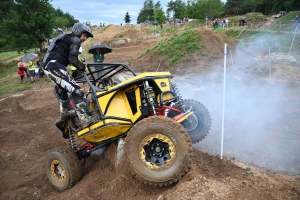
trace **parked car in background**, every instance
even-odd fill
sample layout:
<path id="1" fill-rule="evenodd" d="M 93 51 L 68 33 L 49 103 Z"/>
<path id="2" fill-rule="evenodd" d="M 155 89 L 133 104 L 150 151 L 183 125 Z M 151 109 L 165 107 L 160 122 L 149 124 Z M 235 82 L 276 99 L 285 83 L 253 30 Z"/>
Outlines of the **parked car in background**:
<path id="1" fill-rule="evenodd" d="M 276 19 L 284 16 L 288 13 L 286 11 L 280 11 L 279 14 L 273 16 L 273 18 L 274 18 Z"/>

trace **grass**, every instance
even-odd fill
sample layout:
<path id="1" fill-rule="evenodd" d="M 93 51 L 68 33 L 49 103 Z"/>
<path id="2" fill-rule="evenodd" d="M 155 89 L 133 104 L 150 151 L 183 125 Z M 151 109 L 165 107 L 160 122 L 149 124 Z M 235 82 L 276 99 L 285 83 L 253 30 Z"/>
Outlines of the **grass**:
<path id="1" fill-rule="evenodd" d="M 201 181 L 199 179 L 195 179 L 194 182 L 195 183 L 199 183 Z"/>
<path id="2" fill-rule="evenodd" d="M 142 53 L 140 57 L 153 50 L 155 52 L 160 55 L 162 60 L 167 62 L 171 65 L 177 64 L 184 59 L 188 60 L 194 52 L 201 51 L 202 46 L 201 39 L 197 41 L 192 39 L 193 29 L 205 26 L 206 22 L 203 20 L 194 20 L 184 27 L 175 27 L 164 28 L 164 33 L 166 37 L 159 42 L 156 46 L 149 48 Z M 229 37 L 240 40 L 238 41 L 247 48 L 247 44 L 254 41 L 259 42 L 263 42 L 262 40 L 269 41 L 267 43 L 272 47 L 281 51 L 287 51 L 290 47 L 293 29 L 295 29 L 294 24 L 294 20 L 298 12 L 290 12 L 289 14 L 275 21 L 267 30 L 253 29 L 245 29 L 243 30 L 239 27 L 233 27 L 225 30 L 221 28 L 213 29 L 216 34 L 223 32 Z M 256 22 L 263 23 L 273 18 L 271 16 L 266 16 L 260 13 L 257 13 L 247 13 L 245 16 L 248 23 Z M 238 25 L 239 21 L 242 16 L 236 16 L 232 17 L 229 17 L 229 22 Z M 299 52 L 300 43 L 297 39 L 294 43 L 293 49 L 296 49 L 294 55 L 297 59 L 297 52 Z M 157 32 L 157 26 L 151 26 L 147 28 L 151 32 Z M 280 27 L 281 31 L 277 32 Z"/>
<path id="3" fill-rule="evenodd" d="M 30 84 L 29 79 L 27 79 L 25 78 L 24 84 L 21 84 L 20 81 L 20 76 L 13 78 L 7 81 L 1 82 L 0 91 L 0 95 L 8 94 L 13 92 L 20 91 L 30 88 L 34 87 L 37 84 Z"/>
<path id="4" fill-rule="evenodd" d="M 254 175 L 255 173 L 255 171 L 250 169 L 251 168 L 247 168 L 245 172 L 241 174 L 248 175 L 249 176 L 250 175 Z"/>
<path id="5" fill-rule="evenodd" d="M 33 84 L 31 84 L 29 78 L 24 77 L 24 84 L 21 84 L 20 81 L 20 77 L 18 76 L 10 76 L 12 77 L 7 77 L 4 79 L 1 78 L 0 81 L 0 95 L 2 95 L 12 93 L 18 91 L 20 91 L 37 86 L 38 84 L 39 83 Z M 45 78 L 41 79 L 39 80 L 41 81 L 46 81 L 46 80 Z M 1 72 L 0 75 L 2 74 Z"/>
<path id="6" fill-rule="evenodd" d="M 150 32 L 153 33 L 159 33 L 161 31 L 160 26 L 150 25 L 147 27 Z"/>
<path id="7" fill-rule="evenodd" d="M 278 31 L 290 31 L 294 32 L 296 23 L 295 22 L 296 15 L 299 14 L 299 11 L 295 11 L 293 12 L 289 12 L 286 16 L 282 17 L 276 19 L 274 24 L 271 26 L 269 30 Z"/>
<path id="8" fill-rule="evenodd" d="M 225 33 L 228 37 L 234 38 L 236 39 L 238 35 L 239 43 L 241 48 L 248 48 L 248 43 L 264 46 L 273 49 L 273 51 L 278 52 L 285 53 L 289 53 L 295 32 L 295 19 L 297 14 L 299 14 L 299 10 L 294 12 L 289 12 L 286 16 L 276 19 L 266 30 L 256 29 L 246 29 L 241 33 L 242 30 L 239 28 L 231 28 L 226 30 Z M 293 43 L 291 54 L 293 56 L 298 60 L 300 57 L 300 41 L 298 37 L 300 29 L 298 26 L 298 32 Z M 252 16 L 254 18 L 251 18 L 251 14 L 247 14 L 246 16 L 248 22 L 255 21 L 259 21 L 265 19 L 265 17 L 259 18 L 258 14 Z M 272 19 L 269 16 L 268 19 Z"/>
<path id="9" fill-rule="evenodd" d="M 22 54 L 20 54 L 16 51 L 12 51 L 10 52 L 4 52 L 0 53 L 0 62 L 8 59 L 16 57 L 20 55 Z"/>
<path id="10" fill-rule="evenodd" d="M 172 65 L 177 63 L 183 59 L 190 59 L 194 52 L 200 51 L 203 46 L 202 36 L 201 38 L 194 29 L 183 29 L 183 32 L 179 33 L 180 32 L 176 33 L 171 37 L 160 41 L 157 45 L 153 47 L 154 52 L 155 52 L 160 55 L 162 55 L 162 59 L 165 60 L 169 60 L 169 64 Z"/>
<path id="11" fill-rule="evenodd" d="M 0 55 L 0 62 L 2 62 L 8 59 L 10 59 L 16 57 L 20 55 L 24 55 L 23 51 L 22 53 L 18 53 L 17 51 L 11 51 L 9 52 L 1 52 Z M 29 52 L 33 52 L 37 49 L 32 48 L 34 49 L 30 49 Z"/>
<path id="12" fill-rule="evenodd" d="M 219 33 L 224 32 L 222 31 L 227 31 L 221 27 L 219 27 L 212 30 L 214 31 L 214 32 L 218 34 Z"/>
<path id="13" fill-rule="evenodd" d="M 39 85 L 38 81 L 36 84 L 30 84 L 30 79 L 25 76 L 24 79 L 24 84 L 21 84 L 20 78 L 18 74 L 17 73 L 18 69 L 17 64 L 18 61 L 12 61 L 8 63 L 1 63 L 0 61 L 0 96 L 2 95 L 11 93 L 24 90 L 38 86 Z M 39 81 L 41 84 L 43 80 L 47 83 L 50 81 L 46 78 L 41 78 Z"/>
<path id="14" fill-rule="evenodd" d="M 0 63 L 0 78 L 6 77 L 8 76 L 12 76 L 16 75 L 17 69 L 17 65 L 18 61 L 12 61 L 10 62 L 5 64 L 1 62 Z"/>

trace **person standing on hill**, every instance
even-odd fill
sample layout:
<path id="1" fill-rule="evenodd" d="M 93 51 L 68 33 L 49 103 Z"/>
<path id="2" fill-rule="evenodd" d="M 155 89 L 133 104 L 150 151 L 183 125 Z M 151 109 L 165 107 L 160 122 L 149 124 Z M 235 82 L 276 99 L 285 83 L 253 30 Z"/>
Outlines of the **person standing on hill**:
<path id="1" fill-rule="evenodd" d="M 94 63 L 95 62 L 103 62 L 104 60 L 104 53 L 103 55 L 98 47 L 96 50 L 95 48 L 96 52 L 96 53 L 93 54 Z"/>
<path id="2" fill-rule="evenodd" d="M 227 17 L 225 20 L 225 25 L 227 29 L 229 25 L 229 21 Z"/>
<path id="3" fill-rule="evenodd" d="M 19 68 L 17 73 L 19 74 L 21 80 L 21 84 L 23 84 L 24 77 L 25 75 L 25 71 L 20 69 Z"/>
<path id="4" fill-rule="evenodd" d="M 218 28 L 218 20 L 216 19 L 214 20 L 213 21 L 213 26 L 214 30 L 216 28 Z"/>
<path id="5" fill-rule="evenodd" d="M 39 81 L 40 74 L 40 70 L 38 66 L 36 66 L 35 71 L 35 80 L 38 81 Z"/>
<path id="6" fill-rule="evenodd" d="M 42 78 L 44 77 L 44 73 L 42 67 L 41 68 L 42 60 L 43 59 L 39 59 L 36 64 L 37 64 L 37 65 L 39 69 L 39 77 Z"/>
<path id="7" fill-rule="evenodd" d="M 99 62 L 97 63 L 102 62 L 104 61 L 104 54 L 102 54 L 100 49 L 99 48 L 95 49 L 96 51 L 97 52 L 93 54 L 94 63 L 95 62 Z M 95 70 L 98 70 L 103 69 L 103 66 L 97 66 L 96 65 Z M 100 72 L 98 72 L 97 75 L 98 77 L 103 74 Z"/>
<path id="8" fill-rule="evenodd" d="M 31 83 L 35 83 L 35 68 L 36 68 L 32 61 L 29 61 L 28 64 L 29 75 L 30 77 Z"/>
<path id="9" fill-rule="evenodd" d="M 93 116 L 88 116 L 86 108 L 86 104 L 83 100 L 84 96 L 84 92 L 76 82 L 70 76 L 67 71 L 66 67 L 70 64 L 77 68 L 78 71 L 85 71 L 85 64 L 79 61 L 78 57 L 80 45 L 89 37 L 93 37 L 91 29 L 86 25 L 82 23 L 75 23 L 72 28 L 72 32 L 69 34 L 61 34 L 55 38 L 53 40 L 48 48 L 43 60 L 44 73 L 60 88 L 62 89 L 62 95 L 60 101 L 59 100 L 61 117 L 60 121 L 55 124 L 62 131 L 63 125 L 70 113 L 68 109 L 69 103 L 70 101 L 68 93 L 71 94 L 73 100 L 75 105 L 76 110 L 75 110 L 80 120 L 81 124 L 83 128 L 88 126 L 95 120 Z"/>
<path id="10" fill-rule="evenodd" d="M 20 62 L 18 62 L 23 64 L 21 65 L 26 69 L 24 70 L 27 78 L 30 78 L 28 70 L 28 65 L 25 61 L 24 63 Z M 19 65 L 20 64 L 18 64 L 18 65 Z"/>
<path id="11" fill-rule="evenodd" d="M 26 67 L 25 68 L 22 62 L 19 62 L 18 65 L 19 66 L 17 74 L 18 72 L 19 75 L 21 80 L 21 84 L 25 83 L 24 82 L 25 72 L 27 70 Z"/>

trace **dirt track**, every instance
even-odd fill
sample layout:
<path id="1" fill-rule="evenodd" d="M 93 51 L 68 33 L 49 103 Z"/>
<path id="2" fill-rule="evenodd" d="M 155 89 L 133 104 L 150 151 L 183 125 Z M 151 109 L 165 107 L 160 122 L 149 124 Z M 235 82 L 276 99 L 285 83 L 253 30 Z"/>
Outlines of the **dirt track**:
<path id="1" fill-rule="evenodd" d="M 0 168 L 1 172 L 0 195 L 1 199 L 143 199 L 260 199 L 300 199 L 300 158 L 298 154 L 300 141 L 299 126 L 300 109 L 299 90 L 299 69 L 292 66 L 274 66 L 274 72 L 272 78 L 262 75 L 245 74 L 240 70 L 228 69 L 228 80 L 224 146 L 224 159 L 220 160 L 220 139 L 222 116 L 222 63 L 213 60 L 208 56 L 197 62 L 187 62 L 182 64 L 186 68 L 180 67 L 174 69 L 175 79 L 180 87 L 183 97 L 195 99 L 206 105 L 211 114 L 213 120 L 212 129 L 206 139 L 194 146 L 193 163 L 191 171 L 175 185 L 158 188 L 145 185 L 132 176 L 121 165 L 117 170 L 107 157 L 94 154 L 85 161 L 83 178 L 69 190 L 62 192 L 58 192 L 50 185 L 45 173 L 45 159 L 48 153 L 54 149 L 68 145 L 68 141 L 63 139 L 54 124 L 59 117 L 59 109 L 53 91 L 53 84 L 41 80 L 36 88 L 0 99 L 0 112 L 1 116 L 0 129 L 2 138 L 0 142 Z M 126 48 L 126 54 L 120 50 L 116 50 L 113 54 L 106 56 L 106 61 L 127 62 L 129 56 L 136 58 L 142 50 L 135 48 Z M 222 41 L 219 36 L 215 36 L 207 31 L 203 32 L 206 41 L 212 45 L 208 47 L 212 55 L 222 54 Z M 136 71 L 145 71 L 147 65 L 150 70 L 156 70 L 159 63 L 150 56 L 138 60 L 133 65 Z M 117 29 L 107 29 L 112 32 Z"/>

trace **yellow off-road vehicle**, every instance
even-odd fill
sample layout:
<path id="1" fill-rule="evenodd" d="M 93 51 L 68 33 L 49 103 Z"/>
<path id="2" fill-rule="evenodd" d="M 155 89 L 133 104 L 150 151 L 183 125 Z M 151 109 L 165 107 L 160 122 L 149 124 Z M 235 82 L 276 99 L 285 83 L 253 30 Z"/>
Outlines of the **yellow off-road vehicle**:
<path id="1" fill-rule="evenodd" d="M 62 136 L 69 140 L 70 147 L 60 148 L 48 154 L 46 165 L 47 176 L 53 186 L 59 190 L 66 190 L 82 178 L 82 161 L 87 158 L 93 152 L 101 148 L 106 147 L 119 140 L 123 139 L 124 153 L 122 158 L 129 163 L 133 171 L 143 182 L 156 185 L 167 185 L 177 182 L 189 171 L 191 163 L 192 144 L 200 141 L 208 134 L 211 124 L 211 120 L 208 110 L 200 103 L 194 100 L 183 100 L 176 86 L 172 81 L 172 75 L 168 72 L 148 72 L 137 75 L 128 65 L 116 63 L 86 63 L 88 71 L 74 79 L 79 83 L 84 83 L 89 86 L 85 98 L 89 115 L 97 115 L 97 121 L 85 128 L 81 127 L 76 114 L 69 117 L 67 121 L 57 125 L 62 132 Z M 60 89 L 55 87 L 56 98 L 60 99 Z M 77 140 L 86 142 L 81 146 L 74 144 Z M 71 98 L 69 109 L 75 109 Z"/>

